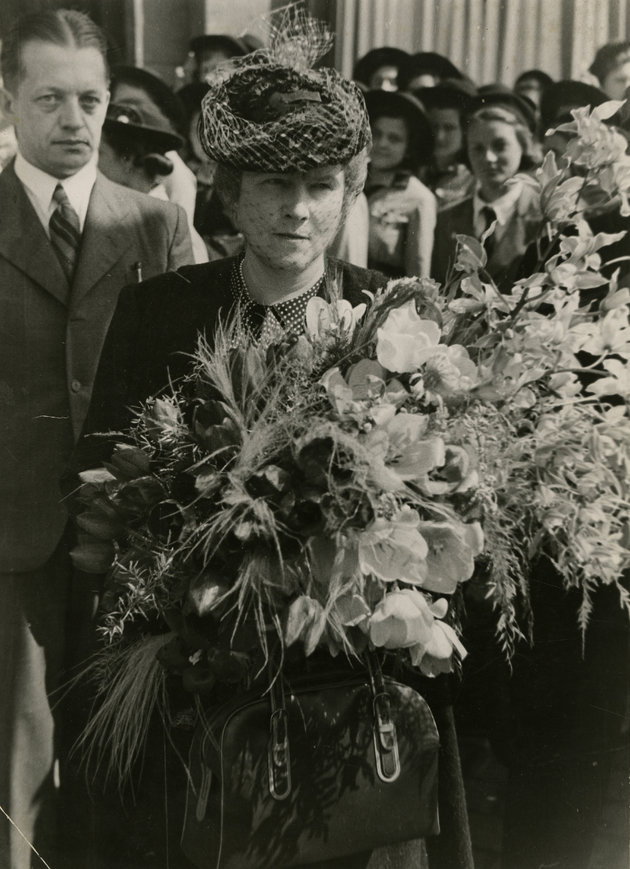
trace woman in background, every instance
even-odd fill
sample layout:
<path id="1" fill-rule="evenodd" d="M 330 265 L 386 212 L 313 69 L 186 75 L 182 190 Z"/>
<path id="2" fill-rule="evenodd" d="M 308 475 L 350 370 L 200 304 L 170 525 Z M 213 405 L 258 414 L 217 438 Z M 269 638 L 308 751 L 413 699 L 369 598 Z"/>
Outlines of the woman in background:
<path id="1" fill-rule="evenodd" d="M 605 92 L 609 99 L 616 100 L 624 100 L 626 96 L 626 90 L 630 85 L 630 41 L 607 43 L 598 50 L 589 70 L 598 79 L 601 89 Z"/>
<path id="2" fill-rule="evenodd" d="M 126 66 L 119 66 L 112 69 L 111 100 L 118 105 L 138 110 L 150 125 L 168 129 L 177 136 L 183 146 L 184 113 L 181 103 L 168 85 L 156 76 L 141 68 Z M 183 208 L 187 216 L 195 260 L 198 264 L 208 260 L 205 244 L 194 228 L 194 215 L 196 192 L 196 179 L 184 162 L 177 150 L 173 149 L 166 154 L 172 165 L 172 171 L 161 179 L 161 183 L 152 189 L 151 195 L 174 202 Z"/>
<path id="3" fill-rule="evenodd" d="M 369 207 L 369 232 L 368 265 L 391 277 L 412 276 L 425 276 L 429 274 L 437 209 L 435 196 L 416 176 L 419 167 L 429 160 L 432 149 L 431 131 L 422 105 L 410 94 L 373 91 L 365 95 L 373 138 L 373 145 L 365 190 Z"/>
<path id="4" fill-rule="evenodd" d="M 433 136 L 434 146 L 430 163 L 422 167 L 419 174 L 420 179 L 436 195 L 439 211 L 468 197 L 474 192 L 475 180 L 467 165 L 464 143 L 464 128 L 465 120 L 476 94 L 476 90 L 473 85 L 463 79 L 448 79 L 433 87 L 420 89 L 414 93 L 425 107 Z"/>
<path id="5" fill-rule="evenodd" d="M 498 91 L 485 93 L 472 104 L 466 127 L 466 152 L 475 180 L 475 190 L 472 196 L 441 212 L 437 221 L 431 275 L 442 284 L 447 280 L 456 255 L 457 235 L 461 234 L 481 239 L 494 226 L 485 239 L 487 262 L 486 271 L 500 289 L 509 289 L 516 278 L 522 257 L 540 227 L 541 217 L 538 196 L 534 188 L 515 177 L 518 173 L 528 172 L 536 166 L 538 155 L 534 135 L 536 120 L 530 104 L 515 94 Z"/>
<path id="6" fill-rule="evenodd" d="M 108 107 L 99 150 L 99 168 L 107 178 L 122 185 L 148 194 L 161 180 L 173 172 L 173 165 L 166 153 L 182 146 L 182 139 L 168 129 L 160 128 L 149 125 L 140 112 L 133 108 L 110 103 Z"/>

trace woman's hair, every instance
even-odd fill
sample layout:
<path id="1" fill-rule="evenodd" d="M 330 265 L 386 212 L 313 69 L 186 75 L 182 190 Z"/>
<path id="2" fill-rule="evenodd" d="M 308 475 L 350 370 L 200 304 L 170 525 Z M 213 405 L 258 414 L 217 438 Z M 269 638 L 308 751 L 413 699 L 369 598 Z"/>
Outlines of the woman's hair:
<path id="1" fill-rule="evenodd" d="M 344 194 L 341 217 L 343 219 L 349 209 L 363 189 L 366 180 L 368 160 L 368 150 L 364 149 L 351 158 L 347 164 L 343 166 L 344 178 Z M 226 211 L 231 214 L 239 198 L 243 171 L 224 164 L 218 164 L 214 178 L 215 189 Z"/>
<path id="2" fill-rule="evenodd" d="M 519 166 L 519 171 L 530 171 L 539 165 L 541 161 L 540 150 L 529 127 L 506 107 L 495 105 L 477 111 L 467 116 L 464 127 L 464 137 L 465 141 L 464 154 L 466 158 L 466 162 L 469 166 L 467 143 L 468 132 L 472 124 L 477 121 L 487 122 L 498 121 L 508 124 L 513 128 L 518 142 L 522 150 L 521 162 Z"/>
<path id="3" fill-rule="evenodd" d="M 5 86 L 10 89 L 16 89 L 23 74 L 21 55 L 26 44 L 35 41 L 50 43 L 66 47 L 81 48 L 95 48 L 102 56 L 107 76 L 109 75 L 106 38 L 101 30 L 85 13 L 71 9 L 48 9 L 26 15 L 18 20 L 15 25 L 2 39 L 1 67 Z"/>

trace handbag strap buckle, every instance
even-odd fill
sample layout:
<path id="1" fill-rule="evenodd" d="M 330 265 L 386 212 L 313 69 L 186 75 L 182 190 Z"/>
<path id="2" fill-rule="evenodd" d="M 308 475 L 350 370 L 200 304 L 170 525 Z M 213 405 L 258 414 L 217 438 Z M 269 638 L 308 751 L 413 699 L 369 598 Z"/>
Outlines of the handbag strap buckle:
<path id="1" fill-rule="evenodd" d="M 286 709 L 282 708 L 277 708 L 272 711 L 270 719 L 270 738 L 268 756 L 269 788 L 271 796 L 276 800 L 280 801 L 286 799 L 291 792 L 291 782 L 290 751 L 288 733 L 288 721 Z"/>

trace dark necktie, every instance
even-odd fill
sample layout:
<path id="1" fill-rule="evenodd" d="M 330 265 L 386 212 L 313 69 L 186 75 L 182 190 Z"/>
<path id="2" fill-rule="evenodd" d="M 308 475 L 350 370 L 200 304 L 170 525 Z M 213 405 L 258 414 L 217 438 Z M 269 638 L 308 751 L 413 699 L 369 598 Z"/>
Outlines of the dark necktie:
<path id="1" fill-rule="evenodd" d="M 483 220 L 484 226 L 483 232 L 486 232 L 491 225 L 496 219 L 496 214 L 491 205 L 486 205 L 481 208 L 480 213 Z M 484 246 L 488 258 L 491 257 L 496 245 L 496 239 L 495 237 L 496 227 L 492 234 L 485 239 Z"/>
<path id="2" fill-rule="evenodd" d="M 51 217 L 49 223 L 50 236 L 51 242 L 69 284 L 71 284 L 77 258 L 81 237 L 80 223 L 78 215 L 72 207 L 63 186 L 59 182 L 53 194 L 53 200 L 58 204 Z"/>

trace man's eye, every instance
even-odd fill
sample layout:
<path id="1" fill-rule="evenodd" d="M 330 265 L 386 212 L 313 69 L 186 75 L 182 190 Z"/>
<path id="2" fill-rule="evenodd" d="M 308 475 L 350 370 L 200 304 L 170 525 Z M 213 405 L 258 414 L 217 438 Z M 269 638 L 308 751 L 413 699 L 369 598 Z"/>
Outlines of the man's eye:
<path id="1" fill-rule="evenodd" d="M 96 109 L 101 103 L 100 97 L 93 95 L 86 95 L 81 97 L 80 102 L 82 107 L 88 111 Z"/>
<path id="2" fill-rule="evenodd" d="M 37 98 L 37 102 L 41 105 L 47 107 L 56 105 L 59 101 L 59 97 L 55 94 L 44 94 Z"/>

